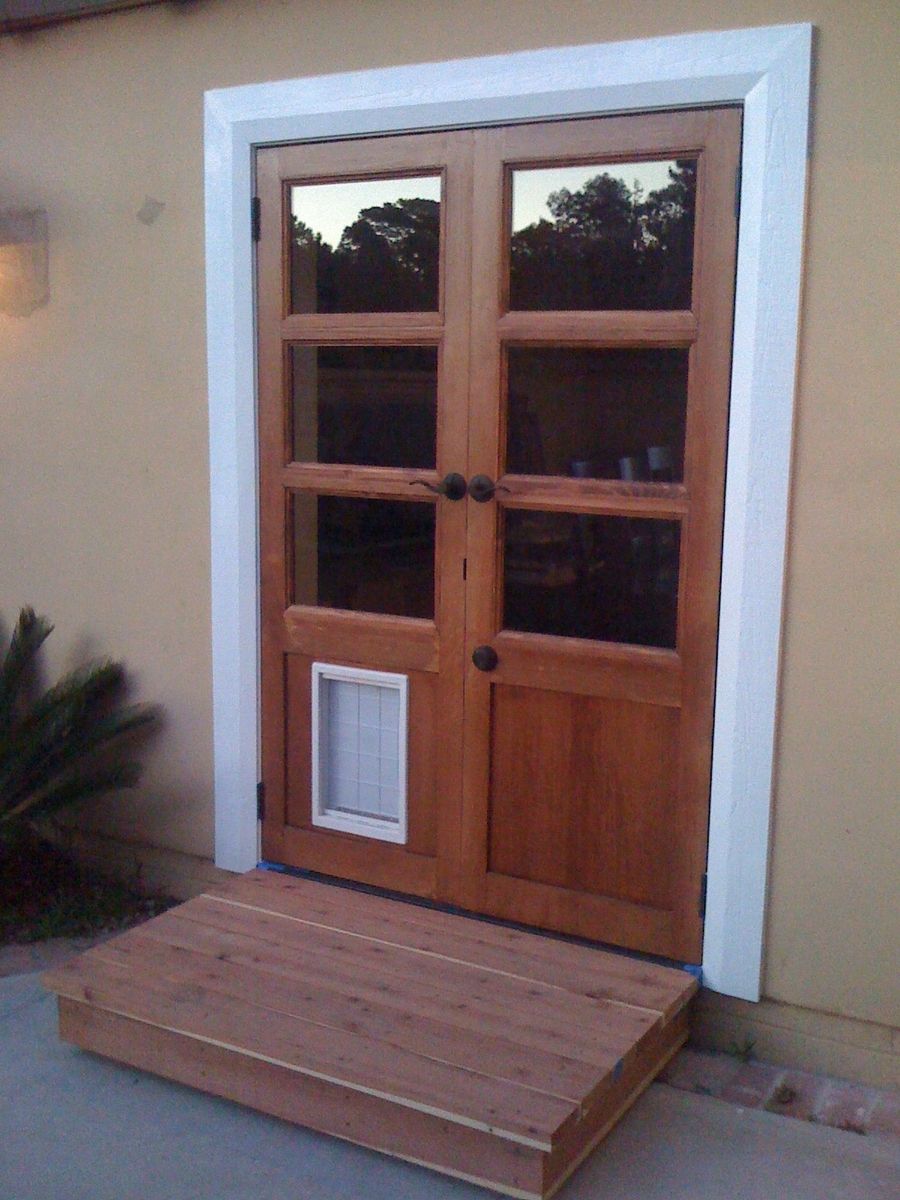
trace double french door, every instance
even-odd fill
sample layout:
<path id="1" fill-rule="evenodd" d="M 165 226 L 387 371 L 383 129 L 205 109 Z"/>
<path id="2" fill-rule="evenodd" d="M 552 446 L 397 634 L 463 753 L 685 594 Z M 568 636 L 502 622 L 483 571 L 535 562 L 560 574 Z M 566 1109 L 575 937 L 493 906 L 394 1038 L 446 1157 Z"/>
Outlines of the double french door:
<path id="1" fill-rule="evenodd" d="M 259 477 L 262 627 L 263 854 L 271 860 L 451 903 L 482 913 L 697 962 L 701 945 L 731 335 L 740 113 L 717 110 L 578 120 L 275 147 L 258 151 Z"/>

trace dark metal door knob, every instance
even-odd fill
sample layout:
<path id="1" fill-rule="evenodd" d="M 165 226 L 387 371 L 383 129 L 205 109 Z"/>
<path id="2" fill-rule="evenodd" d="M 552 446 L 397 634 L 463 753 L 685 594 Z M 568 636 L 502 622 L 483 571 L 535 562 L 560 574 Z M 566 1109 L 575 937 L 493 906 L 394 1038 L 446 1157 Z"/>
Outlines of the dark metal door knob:
<path id="1" fill-rule="evenodd" d="M 504 486 L 496 484 L 486 475 L 475 475 L 468 483 L 468 494 L 477 502 L 482 503 L 487 501 L 493 497 L 496 491 L 510 491 Z"/>
<path id="2" fill-rule="evenodd" d="M 461 500 L 466 494 L 467 490 L 466 480 L 460 473 L 450 472 L 436 485 L 424 480 L 413 480 L 409 486 L 422 486 L 434 493 L 444 496 L 449 499 L 455 501 Z"/>
<path id="3" fill-rule="evenodd" d="M 498 655 L 492 646 L 488 645 L 483 645 L 476 648 L 472 654 L 472 661 L 476 668 L 482 671 L 487 672 L 494 670 L 498 664 Z"/>

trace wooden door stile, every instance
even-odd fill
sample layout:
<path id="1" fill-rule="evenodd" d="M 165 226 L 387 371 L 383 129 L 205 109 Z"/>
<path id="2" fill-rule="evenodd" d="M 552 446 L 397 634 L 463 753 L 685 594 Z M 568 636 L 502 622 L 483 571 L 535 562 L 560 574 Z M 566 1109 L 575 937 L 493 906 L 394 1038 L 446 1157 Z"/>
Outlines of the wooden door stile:
<path id="1" fill-rule="evenodd" d="M 689 797 L 708 799 L 712 764 L 713 703 L 715 684 L 728 419 L 737 223 L 734 213 L 734 188 L 740 162 L 741 111 L 732 109 L 706 114 L 707 153 L 701 165 L 697 219 L 698 243 L 695 247 L 694 307 L 703 336 L 692 346 L 685 451 L 685 484 L 691 501 L 683 541 L 684 560 L 680 579 L 678 643 L 683 659 L 692 663 L 692 670 L 685 672 L 677 824 L 680 836 L 674 847 L 679 893 L 673 908 L 677 943 L 691 948 L 684 956 L 691 961 L 701 961 L 703 929 L 701 879 L 706 869 L 708 803 L 687 803 Z"/>
<path id="2" fill-rule="evenodd" d="M 262 221 L 257 252 L 258 485 L 260 580 L 260 649 L 263 668 L 260 675 L 260 720 L 264 735 L 261 741 L 261 773 L 266 789 L 266 827 L 263 834 L 264 854 L 276 859 L 285 852 L 280 833 L 286 822 L 285 766 L 286 748 L 284 725 L 285 700 L 283 671 L 273 665 L 282 659 L 277 648 L 282 640 L 282 615 L 290 600 L 285 552 L 288 536 L 287 497 L 278 475 L 287 460 L 286 351 L 277 332 L 287 308 L 283 281 L 289 277 L 288 249 L 282 230 L 283 188 L 276 161 L 271 157 L 257 158 L 257 192 L 262 210 L 273 219 Z"/>
<path id="3" fill-rule="evenodd" d="M 463 665 L 459 651 L 464 636 L 466 596 L 467 501 L 440 501 L 442 521 L 439 531 L 436 612 L 440 631 L 439 682 L 434 728 L 438 746 L 435 775 L 439 796 L 440 817 L 437 835 L 437 897 L 451 902 L 457 893 L 461 867 L 459 796 L 462 788 L 463 736 Z M 445 328 L 440 361 L 443 400 L 438 409 L 437 441 L 438 449 L 437 472 L 441 478 L 454 471 L 469 477 L 467 429 L 470 400 L 470 313 L 468 299 L 471 275 L 471 229 L 473 198 L 471 134 L 462 130 L 454 139 L 446 180 L 446 202 L 444 209 L 442 273 Z"/>

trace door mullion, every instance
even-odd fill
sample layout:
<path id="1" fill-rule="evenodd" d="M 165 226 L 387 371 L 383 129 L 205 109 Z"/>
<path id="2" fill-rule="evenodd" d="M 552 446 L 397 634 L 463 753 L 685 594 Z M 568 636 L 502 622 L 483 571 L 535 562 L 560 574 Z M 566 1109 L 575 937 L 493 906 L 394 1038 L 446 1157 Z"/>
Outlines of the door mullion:
<path id="1" fill-rule="evenodd" d="M 487 869 L 487 841 L 490 752 L 491 677 L 475 667 L 471 657 L 477 646 L 493 639 L 500 602 L 498 510 L 495 500 L 479 503 L 467 501 L 465 635 L 463 640 L 464 748 L 461 817 L 462 868 L 459 903 L 477 909 L 481 899 L 482 878 Z M 471 304 L 471 354 L 469 392 L 468 461 L 470 478 L 478 474 L 496 480 L 500 464 L 502 369 L 497 323 L 500 315 L 505 196 L 502 176 L 496 172 L 495 130 L 476 130 L 473 134 L 473 186 Z"/>
<path id="2" fill-rule="evenodd" d="M 464 735 L 462 663 L 460 653 L 465 631 L 467 591 L 464 570 L 466 561 L 468 501 L 439 498 L 436 578 L 438 585 L 436 617 L 439 631 L 438 720 L 440 733 L 434 750 L 439 783 L 438 812 L 437 894 L 441 900 L 458 903 L 461 863 L 460 828 Z M 472 133 L 465 129 L 448 136 L 442 228 L 441 301 L 445 324 L 439 352 L 439 385 L 437 479 L 456 473 L 468 479 L 470 472 L 467 440 L 470 405 L 470 303 L 472 248 Z"/>

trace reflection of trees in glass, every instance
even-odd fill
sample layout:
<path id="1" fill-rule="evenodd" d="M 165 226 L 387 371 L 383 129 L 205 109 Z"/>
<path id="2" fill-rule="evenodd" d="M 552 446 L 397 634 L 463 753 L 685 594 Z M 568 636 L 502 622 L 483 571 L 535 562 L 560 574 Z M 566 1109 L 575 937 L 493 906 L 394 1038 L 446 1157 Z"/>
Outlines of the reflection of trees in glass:
<path id="1" fill-rule="evenodd" d="M 344 230 L 337 247 L 333 248 L 295 216 L 292 253 L 292 311 L 345 312 L 434 311 L 438 306 L 440 202 L 421 198 L 406 198 L 363 209 L 356 220 Z"/>
<path id="2" fill-rule="evenodd" d="M 697 162 L 681 159 L 669 168 L 669 184 L 646 195 L 637 180 L 631 189 L 622 180 L 602 171 L 575 192 L 564 188 L 549 194 L 547 205 L 554 220 L 542 219 L 512 235 L 510 305 L 512 309 L 641 309 L 690 307 Z M 433 311 L 438 307 L 440 201 L 411 197 L 362 209 L 334 248 L 298 218 L 294 217 L 292 256 L 292 311 L 345 312 Z"/>
<path id="3" fill-rule="evenodd" d="M 510 308 L 515 309 L 618 309 L 687 308 L 690 304 L 696 177 L 696 161 L 682 159 L 669 168 L 670 184 L 645 196 L 637 180 L 633 189 L 605 172 L 595 176 L 575 193 L 565 188 L 550 194 L 546 203 L 554 220 L 542 219 L 513 234 L 511 248 Z"/>

